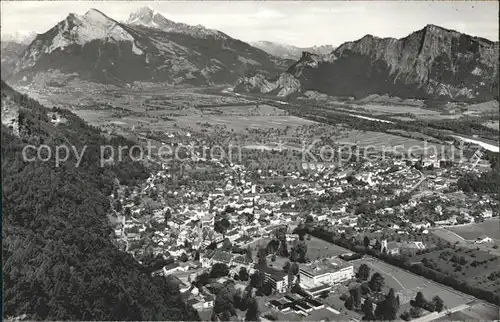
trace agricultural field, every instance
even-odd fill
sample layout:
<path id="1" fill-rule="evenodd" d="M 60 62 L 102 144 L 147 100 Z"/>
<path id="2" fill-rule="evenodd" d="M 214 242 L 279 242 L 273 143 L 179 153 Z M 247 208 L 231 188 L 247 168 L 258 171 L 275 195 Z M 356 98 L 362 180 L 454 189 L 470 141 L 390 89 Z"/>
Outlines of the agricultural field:
<path id="1" fill-rule="evenodd" d="M 288 126 L 297 126 L 314 123 L 314 122 L 293 116 L 262 116 L 220 115 L 193 115 L 189 116 L 180 116 L 176 118 L 179 127 L 191 127 L 196 130 L 201 130 L 202 124 L 207 123 L 213 127 L 220 126 L 230 131 L 240 133 L 247 131 L 249 129 L 269 129 L 284 128 Z"/>
<path id="2" fill-rule="evenodd" d="M 464 114 L 477 113 L 498 113 L 499 111 L 499 102 L 497 101 L 490 101 L 486 102 L 469 105 L 465 107 L 467 111 L 468 112 L 464 112 Z"/>
<path id="3" fill-rule="evenodd" d="M 471 305 L 467 308 L 462 310 L 440 318 L 434 321 L 494 321 L 498 321 L 500 313 L 499 308 L 493 305 L 485 303 L 477 303 Z"/>
<path id="4" fill-rule="evenodd" d="M 464 280 L 469 282 L 472 286 L 476 286 L 489 291 L 497 291 L 500 287 L 500 277 L 495 276 L 500 272 L 498 268 L 500 265 L 500 257 L 478 248 L 466 247 L 457 247 L 441 250 L 437 250 L 412 257 L 412 260 L 422 261 L 425 266 L 446 275 L 451 276 L 459 280 Z"/>
<path id="5" fill-rule="evenodd" d="M 500 221 L 497 217 L 492 219 L 486 219 L 484 222 L 476 224 L 471 224 L 458 226 L 448 227 L 447 229 L 452 232 L 455 233 L 461 237 L 466 240 L 475 240 L 482 235 L 486 235 L 493 239 L 500 241 Z"/>
<path id="6" fill-rule="evenodd" d="M 353 144 L 358 143 L 360 147 L 370 147 L 380 151 L 384 150 L 384 149 L 393 151 L 406 153 L 412 149 L 411 152 L 419 154 L 424 152 L 422 151 L 446 151 L 450 148 L 446 145 L 427 142 L 423 141 L 390 134 L 370 131 L 349 131 L 345 138 L 338 143 Z"/>
<path id="7" fill-rule="evenodd" d="M 432 229 L 432 233 L 442 239 L 448 242 L 453 243 L 460 242 L 458 243 L 464 242 L 464 239 L 459 235 L 445 228 L 440 227 L 438 228 Z"/>
<path id="8" fill-rule="evenodd" d="M 370 104 L 363 104 L 358 106 L 373 113 L 373 115 L 394 114 L 403 114 L 407 113 L 412 114 L 416 116 L 431 115 L 438 115 L 441 113 L 438 111 L 422 108 L 417 106 L 401 105 L 387 105 L 368 103 Z M 356 105 L 352 106 L 356 108 Z"/>
<path id="9" fill-rule="evenodd" d="M 467 303 L 473 299 L 473 297 L 456 291 L 404 270 L 378 260 L 371 258 L 364 258 L 354 261 L 356 270 L 363 263 L 367 264 L 371 270 L 371 274 L 378 272 L 385 278 L 385 293 L 392 287 L 399 295 L 402 306 L 415 298 L 417 292 L 422 292 L 426 299 L 431 299 L 436 295 L 442 298 L 446 307 L 451 308 Z"/>

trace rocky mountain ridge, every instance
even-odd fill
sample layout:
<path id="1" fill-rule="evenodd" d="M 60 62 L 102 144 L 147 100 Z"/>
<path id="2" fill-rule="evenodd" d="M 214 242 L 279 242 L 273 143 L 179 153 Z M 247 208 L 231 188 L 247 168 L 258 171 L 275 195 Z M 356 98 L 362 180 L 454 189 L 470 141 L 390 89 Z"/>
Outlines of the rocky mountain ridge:
<path id="1" fill-rule="evenodd" d="M 240 77 L 257 72 L 267 75 L 277 74 L 286 69 L 286 62 L 270 55 L 239 40 L 229 37 L 221 32 L 201 27 L 172 22 L 149 8 L 142 8 L 131 15 L 127 23 L 119 22 L 96 9 L 91 9 L 83 16 L 71 14 L 48 31 L 38 35 L 30 45 L 21 53 L 20 57 L 8 79 L 10 83 L 27 84 L 37 75 L 57 70 L 66 75 L 100 83 L 110 83 L 124 85 L 139 81 L 165 82 L 175 84 L 209 85 L 214 84 L 232 84 Z"/>
<path id="2" fill-rule="evenodd" d="M 308 90 L 314 90 L 330 95 L 363 97 L 373 93 L 408 98 L 425 98 L 440 97 L 455 100 L 490 100 L 498 94 L 498 43 L 432 25 L 427 26 L 401 39 L 389 38 L 379 38 L 371 35 L 367 35 L 356 41 L 344 43 L 328 55 L 319 55 L 304 53 L 301 58 L 284 73 L 289 80 L 292 76 L 296 81 L 294 88 L 289 88 L 284 92 L 304 92 Z M 279 79 L 255 82 L 255 78 L 241 78 L 237 83 L 236 90 L 248 91 L 269 92 L 269 88 L 281 93 Z"/>

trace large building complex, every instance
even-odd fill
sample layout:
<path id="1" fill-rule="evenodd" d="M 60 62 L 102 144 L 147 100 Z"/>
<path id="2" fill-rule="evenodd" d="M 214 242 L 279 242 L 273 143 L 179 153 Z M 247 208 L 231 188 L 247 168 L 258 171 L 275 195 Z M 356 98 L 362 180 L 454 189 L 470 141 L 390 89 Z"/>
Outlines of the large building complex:
<path id="1" fill-rule="evenodd" d="M 317 295 L 322 292 L 330 290 L 331 287 L 335 285 L 349 280 L 354 277 L 354 266 L 348 263 L 340 260 L 323 260 L 323 261 L 301 266 L 299 271 L 300 275 L 300 286 L 312 295 Z"/>

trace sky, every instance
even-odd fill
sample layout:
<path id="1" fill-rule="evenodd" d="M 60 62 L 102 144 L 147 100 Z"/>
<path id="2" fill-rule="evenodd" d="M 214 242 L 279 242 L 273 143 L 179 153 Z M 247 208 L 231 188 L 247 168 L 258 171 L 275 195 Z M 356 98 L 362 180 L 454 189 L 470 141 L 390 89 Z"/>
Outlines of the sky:
<path id="1" fill-rule="evenodd" d="M 156 2 L 142 1 L 5 1 L 1 0 L 1 35 L 20 33 L 24 34 L 33 31 L 40 33 L 46 32 L 70 13 L 83 14 L 90 8 L 96 8 L 112 18 L 124 22 L 131 12 L 148 5 L 171 20 L 194 25 L 201 24 L 208 28 L 220 30 L 232 37 L 248 42 L 266 40 L 303 47 L 328 44 L 338 46 L 344 42 L 358 39 L 368 34 L 380 37 L 403 37 L 429 24 L 433 24 L 465 33 L 498 41 L 498 18 L 499 6 L 497 1 L 322 1 L 160 1 Z"/>

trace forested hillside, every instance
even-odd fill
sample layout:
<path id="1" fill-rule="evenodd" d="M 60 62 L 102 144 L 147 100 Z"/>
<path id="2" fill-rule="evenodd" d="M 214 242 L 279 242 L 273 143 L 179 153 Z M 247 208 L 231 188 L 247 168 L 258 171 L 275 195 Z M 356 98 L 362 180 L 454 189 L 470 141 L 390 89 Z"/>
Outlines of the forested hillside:
<path id="1" fill-rule="evenodd" d="M 19 113 L 19 128 L 18 135 L 3 125 L 1 135 L 2 179 L 4 318 L 26 314 L 29 319 L 44 320 L 199 320 L 197 312 L 181 300 L 179 290 L 160 277 L 153 280 L 131 256 L 117 249 L 110 240 L 111 229 L 106 216 L 109 209 L 108 195 L 112 192 L 115 178 L 124 183 L 144 179 L 149 173 L 141 164 L 126 161 L 102 169 L 99 165 L 99 144 L 130 144 L 122 138 L 108 140 L 96 129 L 89 126 L 75 115 L 67 111 L 56 111 L 57 115 L 66 121 L 56 124 L 46 115 L 51 112 L 36 102 L 16 92 L 2 82 L 2 104 L 8 104 Z M 49 161 L 23 162 L 22 149 L 27 144 L 47 144 L 53 148 L 59 144 L 74 145 L 78 151 L 82 151 L 83 144 L 88 146 L 81 164 L 75 168 L 75 154 L 57 168 L 53 158 Z"/>

